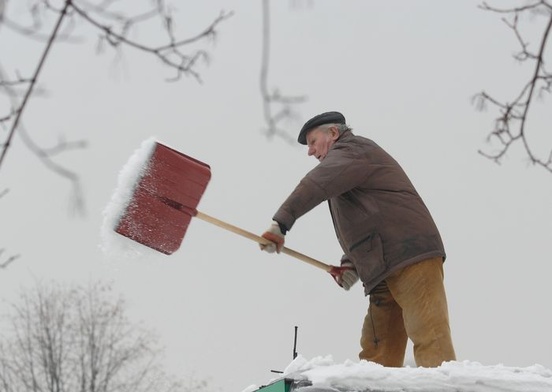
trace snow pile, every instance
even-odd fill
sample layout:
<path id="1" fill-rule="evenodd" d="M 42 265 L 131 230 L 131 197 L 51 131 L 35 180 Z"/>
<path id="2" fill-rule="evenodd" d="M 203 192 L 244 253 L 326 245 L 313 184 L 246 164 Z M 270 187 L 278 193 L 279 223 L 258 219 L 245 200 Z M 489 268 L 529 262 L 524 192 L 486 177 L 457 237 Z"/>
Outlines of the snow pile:
<path id="1" fill-rule="evenodd" d="M 121 217 L 131 200 L 136 186 L 141 178 L 147 171 L 149 166 L 148 164 L 155 148 L 156 144 L 156 139 L 152 137 L 143 141 L 140 146 L 129 159 L 119 173 L 116 188 L 109 202 L 103 212 L 103 222 L 100 233 L 100 247 L 106 256 L 116 259 L 124 259 L 140 257 L 145 253 L 149 256 L 154 255 L 158 253 L 127 238 L 118 234 L 114 231 Z"/>
<path id="2" fill-rule="evenodd" d="M 363 361 L 357 362 L 347 361 L 342 364 L 335 364 L 331 356 L 314 358 L 310 362 L 299 355 L 284 371 L 284 377 L 296 380 L 309 380 L 312 386 L 300 387 L 295 392 L 325 392 L 336 391 L 358 392 L 362 391 L 395 392 L 403 391 L 444 392 L 528 392 L 552 392 L 552 371 L 540 365 L 534 365 L 526 368 L 508 367 L 503 365 L 485 366 L 479 363 L 467 361 L 459 362 L 448 362 L 437 368 L 387 368 L 371 362 Z M 252 386 L 242 392 L 255 391 Z"/>

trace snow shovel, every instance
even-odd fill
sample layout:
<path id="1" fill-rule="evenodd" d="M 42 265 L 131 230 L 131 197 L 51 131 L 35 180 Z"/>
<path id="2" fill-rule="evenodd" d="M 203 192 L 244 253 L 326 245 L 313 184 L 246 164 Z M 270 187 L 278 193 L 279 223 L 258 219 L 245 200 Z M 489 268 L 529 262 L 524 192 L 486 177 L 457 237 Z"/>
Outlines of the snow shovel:
<path id="1" fill-rule="evenodd" d="M 196 217 L 261 244 L 271 243 L 264 238 L 200 212 L 196 209 L 211 177 L 209 165 L 155 141 L 141 148 L 146 150 L 145 164 L 141 167 L 139 177 L 135 183 L 133 192 L 115 228 L 117 233 L 162 253 L 169 255 L 176 251 L 180 246 L 192 217 Z M 281 252 L 333 274 L 340 267 L 334 267 L 288 248 L 284 247 Z"/>

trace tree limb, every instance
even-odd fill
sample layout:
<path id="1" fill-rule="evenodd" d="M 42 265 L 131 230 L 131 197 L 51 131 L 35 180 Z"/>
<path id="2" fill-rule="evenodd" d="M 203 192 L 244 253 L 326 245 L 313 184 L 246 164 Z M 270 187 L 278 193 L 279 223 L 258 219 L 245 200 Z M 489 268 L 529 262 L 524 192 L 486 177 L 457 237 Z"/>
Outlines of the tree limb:
<path id="1" fill-rule="evenodd" d="M 19 255 L 11 255 L 13 256 L 9 256 L 4 262 L 0 263 L 0 267 L 1 269 L 5 269 L 12 263 L 21 256 Z M 0 257 L 4 252 L 5 251 L 4 249 L 0 249 Z"/>
<path id="2" fill-rule="evenodd" d="M 497 139 L 500 145 L 499 151 L 491 154 L 479 150 L 480 154 L 498 163 L 506 154 L 513 144 L 520 142 L 531 163 L 541 167 L 552 173 L 552 149 L 546 158 L 539 157 L 528 140 L 528 134 L 527 123 L 537 90 L 542 94 L 546 92 L 550 93 L 552 84 L 552 74 L 546 70 L 544 58 L 546 49 L 549 44 L 550 32 L 552 28 L 552 5 L 545 0 L 541 0 L 521 7 L 502 9 L 492 7 L 485 2 L 480 6 L 483 10 L 509 15 L 512 20 L 502 19 L 514 33 L 521 49 L 514 57 L 520 62 L 529 61 L 534 61 L 533 72 L 528 82 L 524 85 L 515 99 L 509 103 L 503 103 L 492 97 L 484 91 L 475 96 L 476 106 L 480 109 L 485 108 L 488 102 L 499 109 L 500 115 L 495 121 L 495 126 L 493 131 L 489 133 L 488 140 Z M 529 51 L 528 44 L 523 38 L 519 29 L 519 16 L 525 12 L 540 13 L 546 15 L 548 19 L 543 30 L 538 47 L 538 51 L 534 53 Z"/>
<path id="3" fill-rule="evenodd" d="M 297 96 L 295 97 L 282 95 L 278 89 L 271 91 L 268 86 L 268 78 L 270 62 L 270 0 L 263 0 L 262 5 L 262 48 L 260 78 L 260 85 L 263 107 L 263 114 L 266 126 L 265 133 L 268 137 L 278 136 L 290 143 L 295 142 L 295 137 L 293 137 L 285 130 L 280 127 L 280 122 L 298 117 L 292 106 L 302 103 L 306 101 L 306 96 Z M 275 105 L 281 106 L 279 110 L 274 109 Z"/>
<path id="4" fill-rule="evenodd" d="M 60 14 L 47 44 L 40 59 L 36 69 L 31 79 L 31 82 L 24 96 L 22 103 L 16 111 L 15 117 L 6 139 L 2 147 L 2 150 L 0 154 L 0 167 L 1 167 L 16 130 L 18 126 L 27 103 L 32 93 L 48 54 L 64 19 L 71 3 L 71 0 L 66 0 L 64 8 Z"/>
<path id="5" fill-rule="evenodd" d="M 34 142 L 22 124 L 22 118 L 28 101 L 32 95 L 36 95 L 38 78 L 43 65 L 54 41 L 63 38 L 69 41 L 70 35 L 61 35 L 61 24 L 68 25 L 77 17 L 91 25 L 102 33 L 103 40 L 118 49 L 122 44 L 155 55 L 166 65 L 176 71 L 176 75 L 170 80 L 178 80 L 184 74 L 192 76 L 201 83 L 200 75 L 195 69 L 196 63 L 201 59 L 208 59 L 208 51 L 200 50 L 187 54 L 181 49 L 187 45 L 208 38 L 215 38 L 219 24 L 233 15 L 233 12 L 223 12 L 205 29 L 191 38 L 177 40 L 173 33 L 172 17 L 165 8 L 163 0 L 156 0 L 154 8 L 146 12 L 130 17 L 120 13 L 111 11 L 109 7 L 117 2 L 113 0 L 105 0 L 98 4 L 92 4 L 85 0 L 64 0 L 62 9 L 54 7 L 49 0 L 35 0 L 30 8 L 34 24 L 30 27 L 22 27 L 15 24 L 9 24 L 19 33 L 43 39 L 41 17 L 45 10 L 58 14 L 58 18 L 52 33 L 48 36 L 46 45 L 34 74 L 31 78 L 18 78 L 10 81 L 0 72 L 0 86 L 12 99 L 12 111 L 0 118 L 0 125 L 11 123 L 7 136 L 0 144 L 0 169 L 11 144 L 15 133 L 18 129 L 26 145 L 44 164 L 47 168 L 71 181 L 73 186 L 73 199 L 76 212 L 84 212 L 84 199 L 80 190 L 79 178 L 75 173 L 52 160 L 53 156 L 73 148 L 84 148 L 87 144 L 83 141 L 71 142 L 61 141 L 55 146 L 49 149 L 41 148 Z M 148 20 L 157 15 L 161 17 L 169 40 L 161 45 L 151 47 L 128 38 L 129 31 L 134 25 Z M 21 103 L 17 103 L 18 87 L 26 87 Z M 117 29 L 104 21 L 112 21 L 118 25 Z M 6 20 L 2 11 L 0 15 Z"/>
<path id="6" fill-rule="evenodd" d="M 208 59 L 208 55 L 206 51 L 202 50 L 198 50 L 191 55 L 183 53 L 180 49 L 181 47 L 201 40 L 205 38 L 214 38 L 216 35 L 216 28 L 220 23 L 233 15 L 232 11 L 228 13 L 221 11 L 220 15 L 205 30 L 193 37 L 186 39 L 176 41 L 173 34 L 169 15 L 165 15 L 165 19 L 166 23 L 165 27 L 171 41 L 167 44 L 155 47 L 148 46 L 136 41 L 129 39 L 126 34 L 131 25 L 150 16 L 150 13 L 140 15 L 135 19 L 126 20 L 124 23 L 120 33 L 116 32 L 111 26 L 103 24 L 94 18 L 82 8 L 73 4 L 73 10 L 85 20 L 98 29 L 103 32 L 105 41 L 114 47 L 118 47 L 122 43 L 130 47 L 152 54 L 160 59 L 164 64 L 177 71 L 176 76 L 170 80 L 179 80 L 182 74 L 191 75 L 199 82 L 202 82 L 198 72 L 193 69 L 199 59 Z M 114 14 L 107 14 L 112 17 Z"/>

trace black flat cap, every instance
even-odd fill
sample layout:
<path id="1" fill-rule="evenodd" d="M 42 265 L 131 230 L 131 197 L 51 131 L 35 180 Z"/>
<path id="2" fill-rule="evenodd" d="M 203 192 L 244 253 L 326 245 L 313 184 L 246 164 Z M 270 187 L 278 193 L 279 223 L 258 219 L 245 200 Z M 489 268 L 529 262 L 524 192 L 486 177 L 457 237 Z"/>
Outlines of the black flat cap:
<path id="1" fill-rule="evenodd" d="M 325 124 L 345 124 L 346 122 L 345 117 L 340 112 L 332 111 L 331 112 L 327 112 L 317 115 L 306 122 L 299 133 L 298 140 L 299 143 L 305 145 L 307 144 L 306 137 L 308 132 L 313 129 Z"/>

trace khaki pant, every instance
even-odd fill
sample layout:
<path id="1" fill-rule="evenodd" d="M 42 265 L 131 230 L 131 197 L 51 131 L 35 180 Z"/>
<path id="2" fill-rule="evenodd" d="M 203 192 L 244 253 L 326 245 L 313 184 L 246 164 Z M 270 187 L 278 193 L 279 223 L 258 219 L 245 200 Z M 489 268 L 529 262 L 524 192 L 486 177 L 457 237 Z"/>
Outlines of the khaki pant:
<path id="1" fill-rule="evenodd" d="M 376 287 L 370 295 L 370 304 L 362 330 L 360 359 L 376 362 L 384 366 L 395 367 L 403 366 L 408 337 L 413 342 L 416 365 L 424 367 L 437 367 L 444 361 L 456 360 L 451 338 L 446 297 L 443 281 L 443 265 L 442 258 L 436 257 L 408 266 L 394 273 Z"/>

